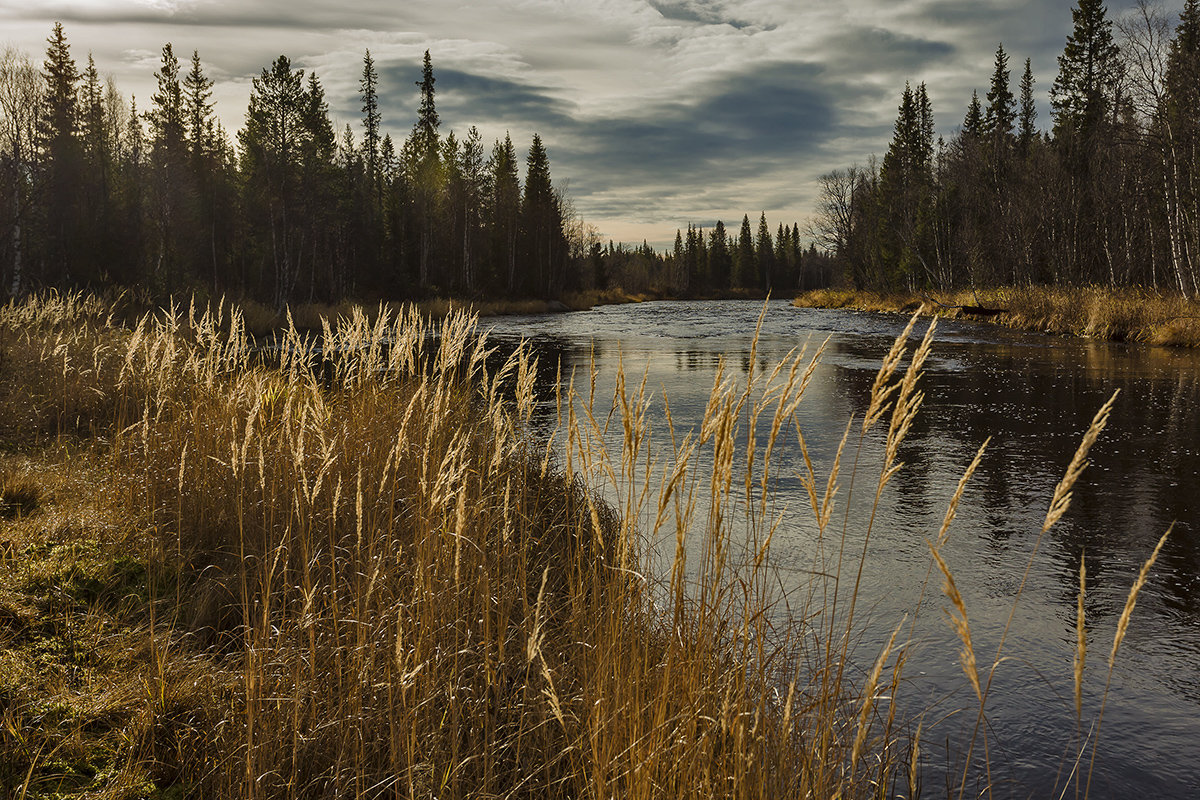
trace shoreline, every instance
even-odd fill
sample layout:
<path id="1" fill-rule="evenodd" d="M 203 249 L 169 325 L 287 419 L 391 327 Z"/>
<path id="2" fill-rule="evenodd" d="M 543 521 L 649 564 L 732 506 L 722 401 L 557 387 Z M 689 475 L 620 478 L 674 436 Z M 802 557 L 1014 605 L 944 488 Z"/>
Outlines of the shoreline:
<path id="1" fill-rule="evenodd" d="M 1140 288 L 1089 287 L 1002 287 L 974 292 L 967 290 L 921 294 L 906 292 L 884 292 L 844 288 L 811 290 L 794 298 L 791 303 L 793 307 L 839 309 L 891 313 L 918 313 L 925 316 L 972 320 L 1019 330 L 1167 347 L 1200 348 L 1200 304 L 1181 295 Z"/>

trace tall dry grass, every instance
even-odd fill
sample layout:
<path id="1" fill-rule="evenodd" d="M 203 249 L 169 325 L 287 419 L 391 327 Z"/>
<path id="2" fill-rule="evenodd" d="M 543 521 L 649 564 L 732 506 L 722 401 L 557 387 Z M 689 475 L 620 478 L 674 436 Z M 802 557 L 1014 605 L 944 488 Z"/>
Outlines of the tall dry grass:
<path id="1" fill-rule="evenodd" d="M 1158 291 L 1143 287 L 1067 286 L 1015 286 L 973 290 L 936 291 L 928 293 L 859 291 L 851 289 L 825 289 L 806 292 L 792 301 L 795 306 L 909 313 L 919 308 L 923 313 L 949 317 L 964 316 L 960 308 L 964 305 L 1005 310 L 988 321 L 1015 329 L 1180 347 L 1200 347 L 1200 304 L 1176 292 Z"/>
<path id="2" fill-rule="evenodd" d="M 195 797 L 912 797 L 920 788 L 920 727 L 896 714 L 913 623 L 901 619 L 879 653 L 860 653 L 859 588 L 876 520 L 851 531 L 850 496 L 864 483 L 877 505 L 900 466 L 899 450 L 923 399 L 918 383 L 934 330 L 910 350 L 915 317 L 883 361 L 864 417 L 849 424 L 833 462 L 823 473 L 813 463 L 796 416 L 822 352 L 798 350 L 764 373 L 752 354 L 749 374 L 736 380 L 719 369 L 702 422 L 694 429 L 652 430 L 646 379 L 619 373 L 613 397 L 597 396 L 595 371 L 563 378 L 557 431 L 540 440 L 531 429 L 536 365 L 525 348 L 491 369 L 492 350 L 466 314 L 435 323 L 416 310 L 343 313 L 316 338 L 289 328 L 268 364 L 253 350 L 237 309 L 173 309 L 145 317 L 131 330 L 107 329 L 88 300 L 54 298 L 6 309 L 5 328 L 43 369 L 28 396 L 94 394 L 118 503 L 136 519 L 152 587 L 139 633 L 143 713 L 123 747 L 124 770 Z M 823 565 L 800 593 L 781 593 L 770 554 L 784 514 L 772 501 L 773 452 L 796 446 Z M 978 666 L 967 608 L 940 553 L 980 448 L 951 502 L 931 555 L 945 581 L 985 744 L 988 690 L 1004 651 Z M 1054 497 L 1043 533 L 1061 517 L 1106 415 L 1101 415 Z M 27 793 L 62 737 L 16 760 L 17 786 Z M 659 572 L 647 545 L 666 541 L 674 554 Z M 137 796 L 134 782 L 113 780 L 107 797 Z M 1114 655 L 1145 571 L 1122 618 Z M 47 419 L 70 418 L 50 402 Z M 975 757 L 971 742 L 960 796 Z"/>

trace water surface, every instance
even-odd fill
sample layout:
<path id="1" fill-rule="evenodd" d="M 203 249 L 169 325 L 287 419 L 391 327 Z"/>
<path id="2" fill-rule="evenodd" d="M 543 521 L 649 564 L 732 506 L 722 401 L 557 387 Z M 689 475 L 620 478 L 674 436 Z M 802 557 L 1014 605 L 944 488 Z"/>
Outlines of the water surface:
<path id="1" fill-rule="evenodd" d="M 1054 489 L 1098 407 L 1120 389 L 1111 423 L 1092 452 L 1091 466 L 1077 485 L 1072 509 L 1041 543 L 1016 615 L 988 709 L 994 797 L 1040 797 L 1064 783 L 1064 755 L 1078 750 L 1071 673 L 1080 560 L 1086 553 L 1089 644 L 1083 736 L 1098 713 L 1114 628 L 1139 567 L 1172 522 L 1175 529 L 1142 593 L 1112 676 L 1090 796 L 1194 798 L 1200 782 L 1200 492 L 1200 357 L 1197 353 L 1015 332 L 980 323 L 942 321 L 923 381 L 926 401 L 901 454 L 906 466 L 887 489 L 873 537 L 860 601 L 867 614 L 864 661 L 916 601 L 930 564 L 925 540 L 934 536 L 959 477 L 985 438 L 993 438 L 943 551 L 964 596 L 982 668 L 992 658 Z M 677 427 L 686 428 L 701 419 L 718 364 L 734 375 L 747 371 L 759 301 L 654 302 L 604 307 L 586 312 L 483 320 L 500 344 L 527 337 L 542 358 L 542 394 L 551 403 L 555 376 L 596 364 L 598 396 L 609 397 L 619 361 L 660 398 L 666 395 Z M 897 316 L 791 307 L 781 300 L 767 305 L 755 367 L 769 369 L 795 347 L 830 340 L 821 364 L 797 417 L 819 469 L 827 468 L 851 414 L 862 416 L 879 362 L 907 320 Z M 974 697 L 957 663 L 958 643 L 936 606 L 945 605 L 934 581 L 930 607 L 921 614 L 901 700 L 905 714 L 924 714 L 925 794 L 938 797 L 953 778 L 972 720 L 948 711 L 971 707 Z M 801 468 L 798 447 L 785 444 L 776 455 L 776 503 L 801 510 L 788 514 L 772 552 L 777 567 L 799 584 L 811 559 L 815 529 L 794 470 Z M 650 414 L 657 434 L 666 434 L 659 401 Z M 541 422 L 551 425 L 556 412 L 546 404 Z"/>

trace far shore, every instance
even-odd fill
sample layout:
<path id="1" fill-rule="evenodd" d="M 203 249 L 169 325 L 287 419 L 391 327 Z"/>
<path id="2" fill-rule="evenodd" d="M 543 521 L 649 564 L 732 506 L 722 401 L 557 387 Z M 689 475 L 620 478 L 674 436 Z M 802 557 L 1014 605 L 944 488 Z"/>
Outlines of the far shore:
<path id="1" fill-rule="evenodd" d="M 1200 303 L 1175 293 L 1139 288 L 1020 286 L 973 291 L 969 289 L 923 293 L 856 290 L 851 288 L 819 289 L 802 293 L 791 302 L 796 307 L 822 308 L 930 315 L 981 321 L 1015 329 L 1172 347 L 1200 347 Z"/>

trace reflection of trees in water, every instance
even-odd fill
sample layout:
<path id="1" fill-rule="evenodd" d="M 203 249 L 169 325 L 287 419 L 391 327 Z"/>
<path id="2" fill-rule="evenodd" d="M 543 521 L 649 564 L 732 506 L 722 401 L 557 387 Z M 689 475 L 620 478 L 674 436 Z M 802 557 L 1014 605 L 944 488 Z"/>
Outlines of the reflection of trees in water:
<path id="1" fill-rule="evenodd" d="M 536 361 L 534 377 L 534 391 L 538 400 L 533 409 L 530 425 L 536 435 L 546 437 L 553 433 L 558 424 L 558 414 L 554 400 L 561 376 L 564 392 L 574 369 L 579 368 L 578 380 L 586 380 L 589 361 L 589 352 L 578 353 L 569 340 L 545 334 L 538 335 L 524 340 L 527 350 Z M 493 351 L 486 361 L 489 374 L 495 374 L 515 352 L 521 340 L 515 337 L 493 335 L 488 338 Z M 515 389 L 515 374 L 505 385 L 506 395 L 511 398 Z M 598 360 L 603 352 L 600 344 L 592 344 L 592 352 Z M 576 390 L 586 392 L 586 386 L 579 386 Z"/>

